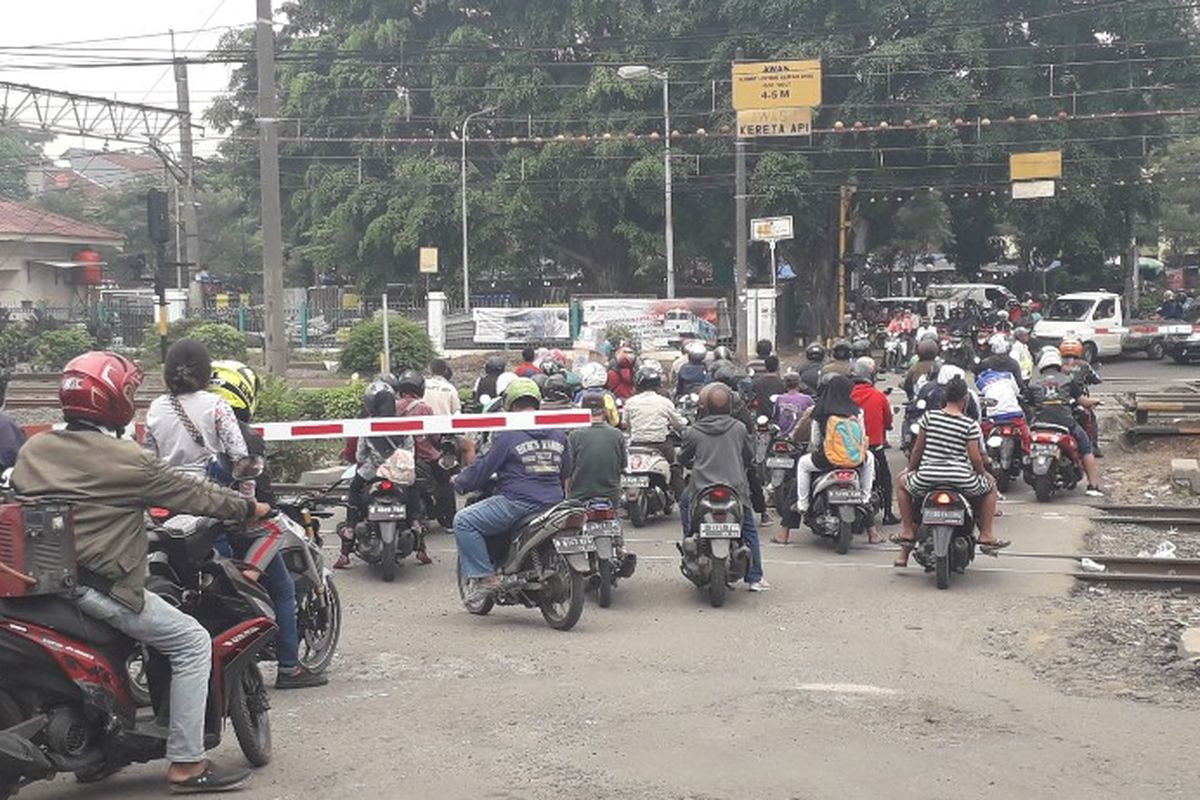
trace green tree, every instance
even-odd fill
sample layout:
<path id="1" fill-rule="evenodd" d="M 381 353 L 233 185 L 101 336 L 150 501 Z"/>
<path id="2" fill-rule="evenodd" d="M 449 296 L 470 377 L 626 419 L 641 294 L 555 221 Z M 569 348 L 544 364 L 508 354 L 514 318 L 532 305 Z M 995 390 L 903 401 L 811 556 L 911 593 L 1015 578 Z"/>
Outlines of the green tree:
<path id="1" fill-rule="evenodd" d="M 34 143 L 34 137 L 27 131 L 11 125 L 0 125 L 0 196 L 12 199 L 22 200 L 28 197 L 26 178 L 27 170 L 39 162 L 40 154 Z"/>

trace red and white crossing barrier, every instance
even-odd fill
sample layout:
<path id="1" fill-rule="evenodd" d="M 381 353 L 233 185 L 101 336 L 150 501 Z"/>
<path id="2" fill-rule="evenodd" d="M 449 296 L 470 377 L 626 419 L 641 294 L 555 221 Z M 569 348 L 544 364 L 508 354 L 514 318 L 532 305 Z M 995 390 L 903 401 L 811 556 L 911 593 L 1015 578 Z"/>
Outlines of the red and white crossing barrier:
<path id="1" fill-rule="evenodd" d="M 339 420 L 264 423 L 252 426 L 267 441 L 281 442 L 286 441 L 332 439 L 394 435 L 428 435 L 513 430 L 565 429 L 585 427 L 591 424 L 591 415 L 589 410 L 565 410 L 471 415 L 349 419 Z"/>

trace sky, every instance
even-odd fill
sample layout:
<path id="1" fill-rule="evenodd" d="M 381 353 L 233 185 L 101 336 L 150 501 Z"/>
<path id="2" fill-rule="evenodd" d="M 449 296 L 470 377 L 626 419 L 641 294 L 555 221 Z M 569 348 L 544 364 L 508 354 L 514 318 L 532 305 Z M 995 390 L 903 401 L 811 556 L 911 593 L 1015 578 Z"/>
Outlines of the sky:
<path id="1" fill-rule="evenodd" d="M 104 4 L 93 0 L 56 0 L 53 4 L 26 0 L 3 0 L 3 14 L 0 26 L 0 81 L 26 84 L 131 102 L 175 108 L 176 100 L 174 80 L 169 65 L 84 68 L 68 66 L 82 59 L 117 60 L 170 59 L 170 30 L 176 30 L 176 47 L 181 55 L 199 57 L 210 51 L 229 28 L 254 26 L 256 0 L 113 0 Z M 229 65 L 188 66 L 193 115 L 196 119 L 229 82 Z M 54 157 L 70 146 L 101 147 L 103 142 L 60 137 L 46 146 L 47 156 Z M 199 156 L 212 155 L 219 140 L 209 131 L 203 139 L 197 130 L 196 151 Z M 99 42 L 94 40 L 132 36 L 139 38 Z M 113 142 L 111 149 L 132 149 L 127 145 Z M 13 50 L 37 45 L 37 50 Z M 52 50 L 42 45 L 59 45 Z"/>

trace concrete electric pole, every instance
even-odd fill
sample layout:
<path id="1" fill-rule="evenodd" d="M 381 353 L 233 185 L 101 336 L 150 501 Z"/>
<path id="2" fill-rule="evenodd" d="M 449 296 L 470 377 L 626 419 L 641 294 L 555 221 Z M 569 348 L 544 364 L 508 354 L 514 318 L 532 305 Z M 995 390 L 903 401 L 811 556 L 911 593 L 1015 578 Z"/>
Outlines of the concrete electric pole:
<path id="1" fill-rule="evenodd" d="M 194 277 L 200 266 L 200 256 L 198 220 L 194 175 L 194 152 L 191 119 L 187 64 L 185 59 L 177 58 L 174 63 L 174 71 L 177 93 L 177 104 L 182 116 L 180 127 L 180 162 L 184 174 L 180 189 L 182 197 L 179 211 L 183 234 L 181 238 L 180 259 L 187 267 L 179 269 L 179 274 L 187 283 L 181 282 L 179 288 L 188 290 L 188 306 L 195 311 L 203 306 L 201 287 Z"/>
<path id="2" fill-rule="evenodd" d="M 278 147 L 278 116 L 276 96 L 273 19 L 271 0 L 257 0 L 256 33 L 261 200 L 263 253 L 264 333 L 264 354 L 268 374 L 282 377 L 287 373 L 288 357 L 284 311 L 282 223 Z"/>

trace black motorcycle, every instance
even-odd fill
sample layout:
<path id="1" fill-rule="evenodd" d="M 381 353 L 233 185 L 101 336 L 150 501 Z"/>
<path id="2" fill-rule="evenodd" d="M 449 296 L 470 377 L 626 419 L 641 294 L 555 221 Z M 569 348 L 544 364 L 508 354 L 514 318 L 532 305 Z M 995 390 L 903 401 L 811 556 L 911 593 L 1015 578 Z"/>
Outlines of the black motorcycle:
<path id="1" fill-rule="evenodd" d="M 750 551 L 742 540 L 743 503 L 731 487 L 718 485 L 705 489 L 692 501 L 686 537 L 677 547 L 682 557 L 681 572 L 698 587 L 707 590 L 710 604 L 715 608 L 724 604 L 729 586 L 744 579 L 750 567 Z"/>
<path id="2" fill-rule="evenodd" d="M 926 572 L 934 572 L 938 589 L 949 589 L 952 573 L 962 574 L 975 557 L 976 541 L 974 534 L 975 524 L 971 505 L 963 495 L 953 489 L 936 488 L 921 502 L 916 543 L 913 555 Z"/>
<path id="3" fill-rule="evenodd" d="M 635 572 L 637 560 L 636 555 L 626 550 L 617 507 L 608 500 L 597 499 L 586 502 L 587 518 L 583 533 L 590 538 L 595 550 L 591 553 L 592 571 L 589 582 L 596 588 L 599 606 L 607 609 L 612 603 L 612 591 L 620 579 L 631 577 Z"/>

